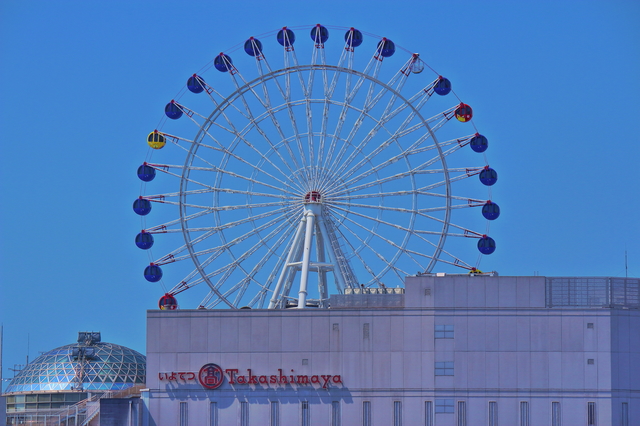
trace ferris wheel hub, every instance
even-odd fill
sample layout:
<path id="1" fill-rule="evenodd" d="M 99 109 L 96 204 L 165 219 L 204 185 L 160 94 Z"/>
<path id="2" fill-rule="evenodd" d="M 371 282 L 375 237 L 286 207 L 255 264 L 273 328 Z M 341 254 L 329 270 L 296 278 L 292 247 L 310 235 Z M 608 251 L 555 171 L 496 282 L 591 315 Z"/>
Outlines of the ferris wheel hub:
<path id="1" fill-rule="evenodd" d="M 306 203 L 320 203 L 322 197 L 320 192 L 318 191 L 310 191 L 305 194 L 304 201 Z"/>

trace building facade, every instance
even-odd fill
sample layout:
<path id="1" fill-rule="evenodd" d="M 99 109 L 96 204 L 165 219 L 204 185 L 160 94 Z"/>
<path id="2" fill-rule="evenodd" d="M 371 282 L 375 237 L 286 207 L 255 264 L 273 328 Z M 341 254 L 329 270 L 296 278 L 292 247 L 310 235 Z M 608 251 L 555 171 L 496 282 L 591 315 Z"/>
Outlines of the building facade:
<path id="1" fill-rule="evenodd" d="M 147 389 L 141 393 L 145 406 L 143 424 L 151 426 L 238 425 L 303 426 L 350 425 L 502 426 L 640 425 L 640 328 L 639 279 L 514 277 L 444 275 L 407 277 L 404 289 L 356 289 L 347 294 L 331 296 L 330 309 L 149 311 L 147 326 Z"/>

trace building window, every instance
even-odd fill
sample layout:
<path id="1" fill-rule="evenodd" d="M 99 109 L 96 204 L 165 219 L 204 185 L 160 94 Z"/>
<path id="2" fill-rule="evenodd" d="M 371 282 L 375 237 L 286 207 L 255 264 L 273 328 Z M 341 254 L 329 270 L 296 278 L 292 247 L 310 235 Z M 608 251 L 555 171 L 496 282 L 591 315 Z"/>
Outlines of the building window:
<path id="1" fill-rule="evenodd" d="M 436 399 L 435 402 L 435 413 L 454 413 L 454 400 L 452 399 Z"/>
<path id="2" fill-rule="evenodd" d="M 458 411 L 457 422 L 457 426 L 466 426 L 466 405 L 465 401 L 458 401 Z"/>
<path id="3" fill-rule="evenodd" d="M 218 413 L 217 402 L 211 402 L 210 405 L 209 417 L 210 419 L 210 426 L 218 426 Z"/>
<path id="4" fill-rule="evenodd" d="M 433 426 L 433 405 L 432 401 L 425 401 L 425 426 Z"/>
<path id="5" fill-rule="evenodd" d="M 560 403 L 558 402 L 552 402 L 552 426 L 561 426 L 561 410 Z"/>
<path id="6" fill-rule="evenodd" d="M 370 401 L 363 401 L 363 409 L 362 422 L 363 426 L 370 426 L 372 425 L 371 420 L 371 405 Z"/>
<path id="7" fill-rule="evenodd" d="M 309 402 L 307 401 L 302 401 L 301 404 L 301 425 L 304 426 L 310 426 L 310 415 Z"/>
<path id="8" fill-rule="evenodd" d="M 498 426 L 498 413 L 497 402 L 493 401 L 492 401 L 490 402 L 489 403 L 489 426 Z"/>
<path id="9" fill-rule="evenodd" d="M 588 402 L 587 419 L 588 420 L 587 425 L 590 426 L 596 426 L 596 403 L 594 402 Z"/>
<path id="10" fill-rule="evenodd" d="M 595 364 L 595 360 L 593 359 L 588 359 L 587 362 L 588 365 L 593 365 Z"/>
<path id="11" fill-rule="evenodd" d="M 340 402 L 338 401 L 334 401 L 332 402 L 331 411 L 331 426 L 341 426 L 341 421 Z"/>
<path id="12" fill-rule="evenodd" d="M 454 338 L 454 326 L 452 325 L 435 325 L 435 337 L 436 339 L 445 338 Z"/>
<path id="13" fill-rule="evenodd" d="M 243 426 L 249 426 L 249 406 L 248 402 L 241 402 L 240 405 L 240 425 Z"/>
<path id="14" fill-rule="evenodd" d="M 520 426 L 529 426 L 529 409 L 528 402 L 524 401 L 523 401 L 521 402 L 520 403 Z"/>
<path id="15" fill-rule="evenodd" d="M 272 401 L 270 405 L 271 406 L 270 417 L 270 426 L 278 426 L 280 425 L 279 420 L 279 403 L 276 401 Z"/>
<path id="16" fill-rule="evenodd" d="M 179 407 L 180 422 L 179 423 L 180 426 L 188 426 L 188 407 L 187 402 L 180 402 Z"/>
<path id="17" fill-rule="evenodd" d="M 454 374 L 454 362 L 435 362 L 435 375 L 438 376 L 453 376 Z"/>
<path id="18" fill-rule="evenodd" d="M 394 421 L 393 426 L 402 426 L 402 402 L 400 401 L 394 401 Z"/>
<path id="19" fill-rule="evenodd" d="M 594 327 L 594 323 L 587 323 L 587 328 L 593 329 Z"/>
<path id="20" fill-rule="evenodd" d="M 622 404 L 622 408 L 621 425 L 624 426 L 629 426 L 629 419 L 628 408 L 628 404 L 627 402 L 623 402 Z"/>

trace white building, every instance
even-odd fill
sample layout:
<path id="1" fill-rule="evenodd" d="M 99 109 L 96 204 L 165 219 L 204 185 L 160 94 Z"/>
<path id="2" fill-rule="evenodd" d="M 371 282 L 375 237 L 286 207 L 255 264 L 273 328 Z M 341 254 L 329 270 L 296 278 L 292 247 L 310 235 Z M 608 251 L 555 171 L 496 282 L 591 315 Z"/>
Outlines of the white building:
<path id="1" fill-rule="evenodd" d="M 640 279 L 513 277 L 448 275 L 407 277 L 405 289 L 357 289 L 348 294 L 331 296 L 330 309 L 149 311 L 147 341 L 147 390 L 142 393 L 147 409 L 143 424 L 151 426 L 258 425 L 364 425 L 511 426 L 640 425 Z"/>

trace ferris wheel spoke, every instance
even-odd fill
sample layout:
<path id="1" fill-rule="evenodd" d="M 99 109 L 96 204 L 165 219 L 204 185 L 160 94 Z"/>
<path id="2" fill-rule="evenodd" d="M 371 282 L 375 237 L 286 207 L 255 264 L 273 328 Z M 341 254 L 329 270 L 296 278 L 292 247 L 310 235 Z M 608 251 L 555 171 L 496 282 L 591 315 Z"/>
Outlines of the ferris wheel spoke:
<path id="1" fill-rule="evenodd" d="M 264 242 L 260 241 L 248 250 L 240 257 L 229 263 L 223 267 L 209 274 L 208 277 L 209 278 L 222 274 L 224 275 L 217 280 L 219 281 L 213 286 L 217 290 L 222 287 L 237 268 L 243 269 L 241 266 L 243 260 L 258 249 Z M 240 282 L 228 289 L 222 294 L 225 300 L 242 286 L 242 282 Z M 271 235 L 281 232 L 285 228 L 287 224 L 283 222 L 279 227 L 272 231 Z M 290 234 L 291 230 L 284 233 L 286 234 Z"/>
<path id="2" fill-rule="evenodd" d="M 236 87 L 239 94 L 239 98 L 243 105 L 251 123 L 254 127 L 268 143 L 275 152 L 275 145 L 271 141 L 267 133 L 261 127 L 255 117 L 244 94 L 244 92 L 233 74 L 232 75 L 232 79 Z M 252 86 L 248 84 L 240 74 L 240 78 L 244 81 L 245 85 L 270 116 L 275 127 L 280 135 L 281 139 L 285 139 L 285 135 L 282 132 L 282 128 L 275 114 L 273 114 L 272 110 L 266 99 L 262 99 Z M 289 106 L 289 113 L 296 137 L 296 141 L 304 164 L 304 157 L 301 143 L 300 143 L 294 114 Z M 285 146 L 289 153 L 290 159 L 297 169 L 301 168 L 298 164 L 297 158 L 291 150 L 287 143 Z M 282 158 L 281 158 L 284 164 L 290 164 Z M 277 79 L 275 79 L 276 83 L 277 85 Z M 276 154 L 280 156 L 279 152 Z"/>
<path id="3" fill-rule="evenodd" d="M 354 192 L 382 183 L 388 182 L 416 174 L 439 173 L 443 173 L 445 170 L 432 171 L 425 169 L 440 160 L 441 156 L 436 156 L 431 159 L 405 172 L 399 173 L 392 175 L 354 187 L 349 188 Z M 398 154 L 377 165 L 367 169 L 359 175 L 353 177 L 344 184 L 346 186 L 352 185 L 371 175 L 380 171 L 404 157 L 404 154 Z M 448 169 L 449 172 L 463 172 L 467 174 L 453 179 L 458 180 L 466 178 L 471 169 Z M 445 183 L 441 182 L 440 183 L 423 187 L 419 189 L 423 191 L 440 186 Z M 336 193 L 338 195 L 345 192 L 345 189 Z M 481 169 L 472 169 L 476 171 Z"/>
<path id="4" fill-rule="evenodd" d="M 408 228 L 400 225 L 354 211 L 339 207 L 335 207 L 334 209 L 340 212 L 341 217 L 346 218 L 348 214 L 357 216 L 371 222 L 380 224 L 409 233 L 419 235 L 435 235 L 439 236 L 442 235 L 442 231 L 432 231 L 417 229 L 413 227 Z M 469 230 L 465 228 L 432 216 L 426 214 L 420 211 L 413 212 L 418 216 L 422 217 L 441 223 L 448 223 L 448 225 L 458 228 L 466 232 L 462 234 L 451 233 L 447 232 L 445 236 L 458 237 L 470 237 L 471 235 L 480 236 L 481 234 Z"/>
<path id="5" fill-rule="evenodd" d="M 252 116 L 249 120 L 248 125 L 240 132 L 234 127 L 232 132 L 235 136 L 237 140 L 241 141 L 244 145 L 248 147 L 260 157 L 262 161 L 270 165 L 283 176 L 288 175 L 284 171 L 259 149 L 245 137 L 246 133 L 253 128 L 255 128 L 267 142 L 271 148 L 276 154 L 287 168 L 289 173 L 293 172 L 289 164 L 281 155 L 266 133 L 258 124 L 259 120 L 255 120 Z M 263 173 L 283 184 L 285 183 L 271 174 L 265 172 L 257 165 L 251 163 L 244 159 L 243 155 L 238 155 L 224 147 L 223 153 L 239 161 L 248 165 L 254 169 L 259 170 Z M 214 139 L 207 131 L 206 134 Z M 231 145 L 235 145 L 235 141 Z"/>
<path id="6" fill-rule="evenodd" d="M 354 161 L 356 155 L 361 153 L 364 148 L 380 129 L 397 115 L 410 105 L 406 102 L 393 111 L 389 111 L 392 104 L 390 101 L 386 110 L 379 119 L 375 121 L 375 125 L 373 130 L 369 132 L 359 145 L 339 169 L 339 173 L 348 177 L 370 160 L 385 150 L 391 143 L 396 142 L 405 136 L 419 129 L 417 126 L 407 130 L 407 128 L 417 115 L 417 109 L 412 109 L 407 116 L 390 137 L 381 143 L 369 154 L 365 156 L 348 171 L 343 170 Z M 417 147 L 430 137 L 430 134 L 426 134 L 415 141 L 410 147 L 405 150 L 406 154 L 413 148 Z M 394 92 L 394 98 L 396 97 Z"/>
<path id="7" fill-rule="evenodd" d="M 343 202 L 331 201 L 330 204 L 332 206 L 342 206 L 342 208 L 359 208 L 370 209 L 380 211 L 392 211 L 406 213 L 412 213 L 416 212 L 423 213 L 431 212 L 444 211 L 450 209 L 457 209 L 473 207 L 480 205 L 463 204 L 447 206 L 442 206 L 419 209 L 412 209 L 396 207 L 389 207 L 377 205 L 360 204 L 356 203 Z"/>
<path id="8" fill-rule="evenodd" d="M 444 142 L 440 142 L 437 146 L 435 143 L 427 146 L 419 147 L 407 151 L 407 155 L 416 155 L 421 154 L 425 152 L 437 149 L 437 147 L 444 148 L 448 146 L 455 145 L 455 147 L 445 151 L 444 155 L 449 155 L 454 152 L 468 145 L 470 141 L 476 134 L 450 140 Z"/>
<path id="9" fill-rule="evenodd" d="M 265 281 L 265 284 L 263 285 L 256 281 L 259 290 L 256 294 L 253 299 L 250 300 L 248 306 L 254 307 L 256 303 L 259 303 L 259 307 L 262 308 L 264 304 L 266 296 L 278 272 L 281 268 L 285 258 L 277 252 L 287 238 L 289 238 L 294 231 L 290 228 L 288 232 L 282 234 L 273 246 L 267 246 L 268 251 L 253 269 L 252 274 L 253 278 L 259 270 L 263 268 L 263 267 L 270 258 L 275 256 L 278 259 L 275 266 Z"/>
<path id="10" fill-rule="evenodd" d="M 266 141 L 279 158 L 288 168 L 290 172 L 294 171 L 289 167 L 289 162 L 284 159 L 271 141 L 267 134 L 258 124 L 259 120 L 256 120 L 244 96 L 244 92 L 240 91 L 240 87 L 234 77 L 233 80 L 236 85 L 246 112 L 241 111 L 234 103 L 230 103 L 249 123 L 244 132 L 239 132 L 224 110 L 220 106 L 214 98 L 210 96 L 220 113 L 231 127 L 231 129 L 223 128 L 233 134 L 246 145 L 248 146 L 281 173 L 285 175 L 275 164 L 242 135 L 251 128 L 255 128 Z M 267 112 L 271 112 L 266 84 L 264 86 L 265 100 L 261 99 L 255 90 L 251 87 L 250 91 L 261 104 Z M 271 117 L 282 138 L 284 139 L 284 135 L 275 115 L 271 113 Z M 225 150 L 225 153 L 233 156 L 237 159 L 242 159 Z M 245 84 L 245 86 L 249 86 L 242 76 L 238 74 Z M 207 130 L 206 133 L 212 139 L 217 141 Z M 290 152 L 291 159 L 296 162 L 295 156 Z M 208 122 L 218 124 L 216 120 Z"/>
<path id="11" fill-rule="evenodd" d="M 338 162 L 334 157 L 334 152 L 341 140 L 340 136 L 347 118 L 347 113 L 350 108 L 353 101 L 365 81 L 372 78 L 375 79 L 379 71 L 381 62 L 372 58 L 363 73 L 359 74 L 353 88 L 351 88 L 351 79 L 352 73 L 348 73 L 345 82 L 345 94 L 341 112 L 338 119 L 323 167 L 323 170 L 327 168 L 329 164 Z M 341 158 L 341 153 L 346 144 L 343 144 L 338 151 L 335 158 Z M 373 68 L 373 74 L 371 78 L 368 74 Z M 368 101 L 364 102 L 363 112 Z"/>
<path id="12" fill-rule="evenodd" d="M 398 271 L 404 276 L 409 275 L 395 266 L 392 262 L 388 260 L 371 246 L 368 241 L 369 239 L 365 240 L 348 226 L 343 226 L 360 244 L 361 248 L 366 248 L 386 266 L 378 273 L 373 273 L 373 278 L 379 285 L 381 284 L 380 277 L 384 275 L 387 271 L 392 270 L 397 276 L 401 276 Z M 354 249 L 353 252 L 366 267 L 366 268 L 370 270 L 368 263 L 361 256 L 358 249 L 356 249 L 349 241 L 349 245 Z M 339 215 L 346 221 L 352 222 L 345 216 L 339 213 Z M 345 237 L 343 232 L 339 231 L 348 242 L 349 239 Z M 373 235 L 373 233 L 369 235 Z"/>
<path id="13" fill-rule="evenodd" d="M 384 192 L 376 192 L 365 194 L 350 194 L 339 196 L 331 195 L 330 202 L 332 203 L 336 200 L 348 200 L 359 199 L 382 198 L 412 195 L 420 195 L 432 197 L 436 197 L 449 198 L 457 200 L 462 200 L 467 202 L 472 206 L 478 205 L 486 203 L 486 200 L 482 200 L 459 196 L 449 195 L 439 193 L 414 190 L 398 190 L 400 191 Z"/>
<path id="14" fill-rule="evenodd" d="M 424 257 L 429 257 L 422 254 L 408 249 L 404 246 L 399 245 L 378 233 L 371 230 L 348 217 L 344 216 L 346 222 L 349 222 L 358 228 L 364 231 L 369 232 L 375 237 L 383 241 L 388 245 L 394 247 L 398 250 L 392 260 L 388 261 L 380 254 L 375 251 L 366 241 L 360 240 L 363 244 L 367 245 L 372 252 L 376 254 L 376 256 L 387 263 L 396 273 L 399 271 L 403 272 L 404 276 L 409 275 L 404 271 L 402 271 L 394 266 L 396 261 L 402 253 L 406 255 L 420 267 L 423 268 L 423 265 L 412 256 L 417 255 Z M 381 223 L 383 222 L 371 218 L 376 222 Z"/>
<path id="15" fill-rule="evenodd" d="M 382 143 L 375 149 L 356 164 L 348 171 L 341 173 L 342 179 L 346 181 L 347 186 L 357 182 L 389 166 L 402 159 L 407 157 L 407 153 L 419 145 L 425 140 L 429 138 L 430 134 L 425 134 L 413 143 L 410 147 L 396 155 L 387 158 L 381 163 L 373 167 L 363 167 L 381 153 L 396 140 L 393 136 Z M 441 159 L 438 155 L 430 161 L 423 163 L 418 169 L 426 167 Z M 364 172 L 354 177 L 354 173 L 364 169 Z"/>
<path id="16" fill-rule="evenodd" d="M 270 241 L 274 236 L 280 233 L 288 225 L 284 223 L 278 227 L 271 231 L 265 238 L 260 240 L 232 262 L 227 265 L 224 279 L 219 280 L 220 285 L 216 285 L 216 288 L 220 288 L 228 279 L 236 269 L 240 269 L 243 274 L 244 278 L 228 289 L 222 295 L 228 299 L 232 294 L 236 293 L 236 297 L 233 303 L 236 307 L 242 299 L 247 288 L 251 282 L 255 282 L 253 278 L 255 275 L 274 253 L 273 250 L 268 250 L 266 254 L 261 258 L 250 273 L 242 267 L 243 262 L 249 258 L 253 254 L 262 246 L 266 245 L 266 242 Z M 278 241 L 276 241 L 275 245 L 276 249 L 286 237 L 290 234 L 291 230 L 285 232 Z M 261 285 L 256 282 L 257 285 Z"/>
<path id="17" fill-rule="evenodd" d="M 236 245 L 257 234 L 261 231 L 269 228 L 281 221 L 281 226 L 285 226 L 287 222 L 282 219 L 286 213 L 274 219 L 264 224 L 263 224 L 223 245 L 198 251 L 190 251 L 190 255 L 180 256 L 175 256 L 189 247 L 195 246 L 199 241 L 194 240 L 180 248 L 153 263 L 160 265 L 180 261 L 190 257 L 193 258 L 198 258 L 207 255 L 215 255 L 216 258 L 231 247 Z M 208 237 L 212 234 L 210 231 Z"/>

